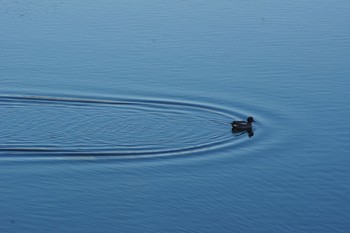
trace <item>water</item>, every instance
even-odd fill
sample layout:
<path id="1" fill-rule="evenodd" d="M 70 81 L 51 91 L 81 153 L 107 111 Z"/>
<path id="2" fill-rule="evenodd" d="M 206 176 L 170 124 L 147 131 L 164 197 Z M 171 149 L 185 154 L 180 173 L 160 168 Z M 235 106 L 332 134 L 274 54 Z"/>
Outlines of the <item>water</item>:
<path id="1" fill-rule="evenodd" d="M 285 2 L 271 0 L 263 3 L 230 1 L 210 2 L 186 1 L 73 1 L 0 1 L 0 207 L 0 232 L 280 232 L 348 232 L 350 212 L 349 151 L 350 79 L 349 19 L 350 5 L 347 1 Z M 251 114 L 256 120 L 253 138 L 246 134 L 232 134 L 229 122 L 235 119 L 244 119 Z"/>

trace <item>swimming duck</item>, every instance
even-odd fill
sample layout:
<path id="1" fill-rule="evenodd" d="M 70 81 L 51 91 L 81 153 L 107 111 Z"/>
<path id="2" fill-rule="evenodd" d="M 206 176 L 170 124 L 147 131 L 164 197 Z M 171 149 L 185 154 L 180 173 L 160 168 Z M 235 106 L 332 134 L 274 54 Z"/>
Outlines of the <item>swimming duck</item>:
<path id="1" fill-rule="evenodd" d="M 254 122 L 254 120 L 252 116 L 249 116 L 247 119 L 247 121 L 234 121 L 231 123 L 232 129 L 232 130 L 237 131 L 245 131 L 252 130 L 252 122 Z"/>

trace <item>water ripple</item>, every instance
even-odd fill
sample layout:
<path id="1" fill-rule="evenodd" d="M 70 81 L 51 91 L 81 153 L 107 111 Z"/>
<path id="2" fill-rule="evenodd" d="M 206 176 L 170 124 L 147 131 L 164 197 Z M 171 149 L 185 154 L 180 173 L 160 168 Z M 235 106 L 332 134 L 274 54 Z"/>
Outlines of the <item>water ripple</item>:
<path id="1" fill-rule="evenodd" d="M 0 99 L 1 117 L 0 154 L 10 156 L 14 155 L 35 156 L 93 156 L 146 157 L 187 154 L 211 151 L 229 146 L 240 142 L 230 132 L 229 120 L 237 117 L 238 113 L 214 105 L 194 102 L 158 99 L 99 99 L 39 96 L 1 95 Z"/>

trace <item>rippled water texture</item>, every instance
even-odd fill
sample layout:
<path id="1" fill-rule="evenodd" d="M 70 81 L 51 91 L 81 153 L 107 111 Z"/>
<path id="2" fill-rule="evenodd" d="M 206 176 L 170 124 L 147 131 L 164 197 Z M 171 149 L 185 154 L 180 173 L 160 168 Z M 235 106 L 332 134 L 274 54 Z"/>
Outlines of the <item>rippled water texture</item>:
<path id="1" fill-rule="evenodd" d="M 350 123 L 350 2 L 345 0 L 293 1 L 269 0 L 265 1 L 125 0 L 76 0 L 72 1 L 0 0 L 0 233 L 116 233 L 348 233 L 350 228 L 350 159 L 349 155 Z M 254 137 L 248 137 L 247 133 L 232 133 L 230 121 L 244 120 L 250 115 L 254 116 Z"/>
<path id="2" fill-rule="evenodd" d="M 4 113 L 0 124 L 2 130 L 0 150 L 2 154 L 27 155 L 101 155 L 132 156 L 141 155 L 149 157 L 160 155 L 191 153 L 209 150 L 226 146 L 236 142 L 229 132 L 230 126 L 228 120 L 237 118 L 238 114 L 225 109 L 197 103 L 159 100 L 111 100 L 95 99 L 63 98 L 44 96 L 0 96 L 0 105 Z"/>

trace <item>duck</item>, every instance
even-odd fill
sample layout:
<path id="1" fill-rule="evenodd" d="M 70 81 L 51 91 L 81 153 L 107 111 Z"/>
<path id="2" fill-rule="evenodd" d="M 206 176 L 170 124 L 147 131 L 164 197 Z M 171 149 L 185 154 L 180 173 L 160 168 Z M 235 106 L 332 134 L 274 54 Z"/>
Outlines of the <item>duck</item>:
<path id="1" fill-rule="evenodd" d="M 232 129 L 232 130 L 240 132 L 238 131 L 251 131 L 252 129 L 252 122 L 255 122 L 253 117 L 251 116 L 250 115 L 247 119 L 247 121 L 234 121 L 231 123 Z"/>

